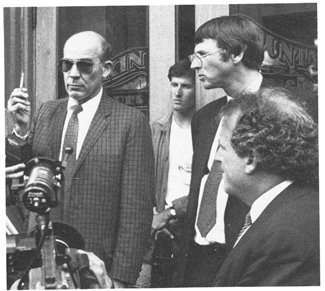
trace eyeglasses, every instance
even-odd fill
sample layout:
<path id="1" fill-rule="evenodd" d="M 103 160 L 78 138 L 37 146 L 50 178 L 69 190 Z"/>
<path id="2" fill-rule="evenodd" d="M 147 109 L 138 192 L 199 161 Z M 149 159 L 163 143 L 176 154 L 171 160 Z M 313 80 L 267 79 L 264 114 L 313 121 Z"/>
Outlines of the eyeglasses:
<path id="1" fill-rule="evenodd" d="M 194 53 L 188 56 L 188 60 L 189 59 L 191 63 L 195 60 L 199 60 L 200 64 L 201 67 L 203 64 L 202 59 L 217 52 L 224 50 L 222 49 L 218 48 L 220 49 L 214 50 L 216 51 L 209 52 L 205 54 L 201 55 L 197 53 Z"/>
<path id="2" fill-rule="evenodd" d="M 85 74 L 89 74 L 92 72 L 94 64 L 92 60 L 93 59 L 78 59 L 74 60 L 70 59 L 64 59 L 66 58 L 62 59 L 58 62 L 58 66 L 59 70 L 63 72 L 69 72 L 75 63 L 79 72 Z"/>

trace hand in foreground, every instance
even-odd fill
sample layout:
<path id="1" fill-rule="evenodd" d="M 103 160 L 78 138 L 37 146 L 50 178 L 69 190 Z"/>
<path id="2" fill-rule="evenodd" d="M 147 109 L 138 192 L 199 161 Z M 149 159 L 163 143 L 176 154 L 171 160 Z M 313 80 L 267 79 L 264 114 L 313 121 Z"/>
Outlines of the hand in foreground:
<path id="1" fill-rule="evenodd" d="M 23 170 L 25 169 L 25 164 L 21 163 L 8 167 L 6 167 L 6 178 L 9 179 L 19 178 L 23 176 L 24 172 Z"/>
<path id="2" fill-rule="evenodd" d="M 171 218 L 172 218 L 172 216 L 170 212 L 170 209 L 166 209 L 161 212 L 157 212 L 156 208 L 154 208 L 154 214 L 152 224 L 152 229 L 151 233 L 153 234 L 159 230 L 160 230 L 166 226 Z"/>
<path id="3" fill-rule="evenodd" d="M 105 288 L 108 289 L 113 288 L 113 282 L 109 277 L 107 274 L 104 262 L 100 259 L 93 253 L 91 252 L 87 252 L 82 250 L 78 250 L 78 253 L 83 254 L 87 254 L 89 261 L 89 267 L 93 272 L 95 274 L 101 288 Z"/>
<path id="4" fill-rule="evenodd" d="M 29 96 L 26 88 L 16 88 L 12 92 L 8 101 L 7 108 L 9 113 L 10 113 L 13 118 L 14 126 L 17 133 L 22 136 L 26 135 L 30 121 L 30 114 L 31 110 L 30 101 L 27 100 Z"/>

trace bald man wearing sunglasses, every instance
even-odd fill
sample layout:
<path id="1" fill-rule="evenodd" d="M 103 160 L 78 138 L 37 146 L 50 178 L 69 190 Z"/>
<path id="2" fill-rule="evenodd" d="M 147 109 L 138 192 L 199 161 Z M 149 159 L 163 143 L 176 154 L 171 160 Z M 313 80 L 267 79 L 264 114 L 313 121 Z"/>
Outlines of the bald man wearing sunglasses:
<path id="1" fill-rule="evenodd" d="M 24 114 L 26 106 L 29 106 L 27 89 L 15 89 L 8 102 L 8 109 L 15 121 L 15 134 L 26 139 L 32 146 L 34 156 L 43 156 L 62 161 L 65 147 L 73 144 L 73 153 L 69 158 L 65 174 L 65 183 L 60 198 L 60 207 L 53 209 L 51 215 L 76 228 L 82 235 L 85 240 L 87 251 L 91 251 L 104 261 L 108 274 L 113 280 L 115 288 L 124 287 L 135 283 L 139 273 L 147 239 L 150 234 L 152 215 L 151 193 L 153 193 L 153 184 L 154 162 L 150 130 L 147 120 L 140 111 L 117 102 L 103 93 L 102 80 L 110 74 L 113 66 L 109 60 L 110 46 L 102 36 L 94 32 L 86 31 L 74 35 L 67 40 L 64 47 L 64 57 L 58 62 L 59 70 L 63 72 L 65 87 L 68 94 L 67 98 L 50 101 L 41 105 L 30 122 Z"/>

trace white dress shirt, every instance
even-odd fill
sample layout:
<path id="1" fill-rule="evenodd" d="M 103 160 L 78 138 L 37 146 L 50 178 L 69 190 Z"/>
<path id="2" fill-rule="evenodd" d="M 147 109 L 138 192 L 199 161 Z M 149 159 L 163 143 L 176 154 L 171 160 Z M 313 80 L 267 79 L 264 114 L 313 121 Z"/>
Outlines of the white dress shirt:
<path id="1" fill-rule="evenodd" d="M 95 114 L 97 110 L 102 96 L 103 89 L 102 87 L 97 95 L 88 101 L 82 104 L 83 111 L 81 111 L 78 115 L 79 128 L 78 133 L 78 137 L 76 153 L 76 160 L 78 157 L 81 149 L 85 138 L 91 123 Z M 73 111 L 73 106 L 79 103 L 73 98 L 69 97 L 68 102 L 67 109 L 67 113 L 63 129 L 61 141 L 60 156 L 60 160 L 62 160 L 62 152 L 64 140 L 65 135 L 69 121 Z"/>
<path id="2" fill-rule="evenodd" d="M 250 210 L 250 214 L 252 223 L 253 224 L 261 214 L 271 202 L 274 199 L 289 186 L 293 183 L 293 181 L 287 180 L 285 180 L 269 190 L 256 199 L 253 203 Z M 239 240 L 240 240 L 250 227 L 250 225 L 241 235 L 237 240 L 233 247 L 235 247 Z"/>
<path id="3" fill-rule="evenodd" d="M 197 225 L 198 216 L 202 198 L 204 187 L 209 174 L 209 173 L 202 178 L 200 186 L 199 198 L 198 203 L 198 209 L 196 217 L 195 226 L 195 235 L 194 239 L 196 243 L 202 245 L 206 245 L 217 242 L 222 244 L 225 243 L 224 220 L 224 214 L 228 198 L 228 194 L 223 190 L 223 178 L 219 185 L 216 203 L 216 209 L 217 213 L 216 218 L 216 223 L 207 235 L 206 237 L 202 237 Z M 220 123 L 219 125 L 211 148 L 210 155 L 207 166 L 210 171 L 214 160 L 216 151 L 218 146 L 221 128 Z M 232 98 L 227 97 L 227 102 Z"/>
<path id="4" fill-rule="evenodd" d="M 200 186 L 200 190 L 198 204 L 197 214 L 195 224 L 195 234 L 194 238 L 195 242 L 201 245 L 206 245 L 214 243 L 225 243 L 225 235 L 224 228 L 225 230 L 224 221 L 224 216 L 226 205 L 227 205 L 228 195 L 223 188 L 223 178 L 219 185 L 216 203 L 217 208 L 216 209 L 217 213 L 215 226 L 209 232 L 206 237 L 202 237 L 200 232 L 197 226 L 197 222 L 199 210 L 202 198 L 203 191 L 208 174 L 202 178 Z M 212 146 L 210 152 L 210 154 L 207 166 L 210 171 L 214 161 L 219 141 L 220 134 L 221 128 L 220 124 L 219 124 Z M 258 91 L 261 85 L 263 78 L 261 74 L 259 76 L 245 91 L 252 92 Z M 227 102 L 232 98 L 229 96 L 227 96 Z"/>

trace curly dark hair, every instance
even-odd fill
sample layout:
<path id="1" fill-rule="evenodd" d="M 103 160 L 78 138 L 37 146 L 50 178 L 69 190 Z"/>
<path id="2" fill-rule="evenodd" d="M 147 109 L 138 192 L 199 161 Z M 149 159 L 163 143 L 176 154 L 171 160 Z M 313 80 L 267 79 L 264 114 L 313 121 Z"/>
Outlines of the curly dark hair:
<path id="1" fill-rule="evenodd" d="M 312 118 L 298 101 L 294 100 L 294 96 L 290 95 L 289 91 L 282 88 L 265 88 L 254 94 L 247 93 L 232 100 L 225 106 L 221 114 L 226 118 L 236 112 L 241 112 L 231 138 L 232 147 L 240 157 L 248 156 L 253 153 L 257 159 L 257 169 L 263 171 L 279 175 L 285 179 L 293 180 L 297 182 L 301 182 L 305 184 L 318 185 L 318 130 L 317 125 Z"/>

